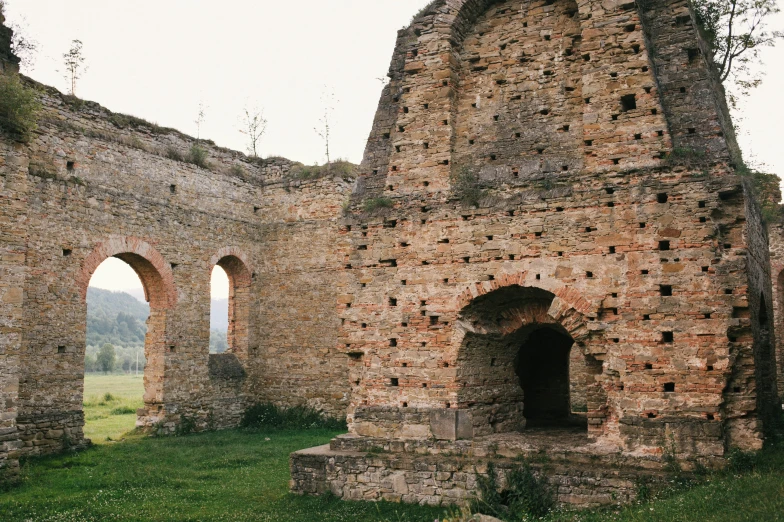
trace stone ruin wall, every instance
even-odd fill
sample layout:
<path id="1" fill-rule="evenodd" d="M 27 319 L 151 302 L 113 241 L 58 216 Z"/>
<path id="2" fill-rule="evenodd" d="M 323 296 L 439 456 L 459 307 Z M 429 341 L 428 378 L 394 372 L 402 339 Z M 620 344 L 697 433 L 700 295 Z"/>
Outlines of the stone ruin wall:
<path id="1" fill-rule="evenodd" d="M 210 171 L 169 158 L 172 147 L 182 155 L 194 140 L 41 88 L 46 113 L 34 142 L 27 146 L 1 141 L 0 380 L 4 409 L 0 411 L 0 466 L 14 469 L 16 457 L 81 445 L 85 304 L 83 295 L 91 272 L 108 255 L 128 260 L 144 279 L 153 311 L 147 343 L 149 371 L 142 422 L 174 430 L 182 415 L 193 416 L 201 428 L 233 427 L 250 401 L 309 405 L 334 416 L 347 412 L 353 434 L 387 447 L 390 440 L 484 436 L 516 427 L 521 401 L 503 336 L 528 322 L 557 320 L 578 344 L 571 352 L 573 405 L 587 407 L 591 437 L 633 455 L 660 456 L 662 440 L 674 436 L 682 456 L 720 457 L 727 447 L 759 448 L 764 427 L 759 415 L 771 410 L 770 362 L 759 295 L 771 301 L 765 238 L 757 214 L 731 164 L 739 157 L 720 90 L 707 67 L 686 3 L 437 1 L 400 35 L 349 214 L 340 219 L 352 179 L 296 180 L 286 159 L 258 162 L 208 144 Z M 412 500 L 396 491 L 405 484 L 418 482 L 416 458 L 397 471 L 393 460 L 368 462 L 352 441 L 334 444 L 336 450 L 354 452 L 347 469 L 335 471 L 331 484 L 353 483 L 336 493 Z M 233 354 L 209 357 L 209 273 L 219 262 L 233 277 L 241 321 Z M 415 502 L 449 498 L 439 488 L 470 491 L 472 472 L 431 470 L 438 485 L 404 486 Z M 478 206 L 450 199 L 451 178 L 463 171 L 477 177 L 485 191 Z M 521 296 L 530 305 L 501 318 L 474 304 L 503 305 L 502 292 L 534 287 L 546 293 Z M 322 491 L 321 458 L 294 470 L 295 491 Z M 704 151 L 708 161 L 686 155 L 667 159 L 672 149 Z M 632 491 L 609 481 L 608 491 Z M 577 495 L 593 504 L 596 491 Z M 672 286 L 673 296 L 663 296 L 661 285 Z"/>
<path id="2" fill-rule="evenodd" d="M 394 199 L 396 208 L 383 218 L 359 218 L 344 229 L 353 251 L 348 252 L 354 284 L 343 332 L 348 350 L 357 355 L 352 418 L 356 433 L 428 436 L 429 426 L 368 421 L 374 408 L 464 408 L 476 399 L 461 400 L 461 339 L 460 312 L 474 297 L 513 284 L 547 289 L 582 315 L 587 354 L 604 365 L 599 393 L 608 395 L 589 413 L 593 432 L 628 447 L 656 447 L 663 432 L 681 424 L 691 452 L 722 454 L 722 425 L 744 446 L 759 446 L 752 364 L 736 364 L 735 350 L 751 349 L 751 336 L 742 339 L 728 333 L 739 318 L 749 318 L 746 248 L 743 190 L 730 165 L 736 149 L 730 130 L 725 136 L 719 103 L 685 2 L 670 2 L 639 11 L 633 3 L 561 2 L 495 3 L 460 2 L 461 9 L 438 3 L 399 37 L 390 77 L 369 142 L 360 182 L 361 200 L 382 196 Z M 443 198 L 451 177 L 463 169 L 476 173 L 496 200 L 477 209 L 463 208 Z M 709 161 L 698 169 L 689 158 L 663 160 L 674 147 L 706 151 Z M 729 380 L 741 385 L 737 394 L 724 394 Z M 665 383 L 675 383 L 676 393 L 664 393 Z M 662 296 L 661 285 L 672 287 L 673 296 Z M 676 342 L 662 341 L 663 332 L 672 332 Z M 452 30 L 452 41 L 440 36 Z M 636 107 L 624 105 L 630 95 Z M 412 410 L 400 409 L 400 420 Z"/>
<path id="3" fill-rule="evenodd" d="M 781 334 L 784 330 L 784 226 L 780 223 L 769 226 L 769 243 L 770 251 L 774 322 L 774 327 L 776 334 L 776 343 L 775 347 L 777 366 L 777 380 L 780 397 L 784 400 L 784 340 Z"/>
<path id="4" fill-rule="evenodd" d="M 15 477 L 19 470 L 18 451 L 21 446 L 16 427 L 16 416 L 18 411 L 19 357 L 23 328 L 23 288 L 26 271 L 24 264 L 25 250 L 22 198 L 17 195 L 15 184 L 7 182 L 7 176 L 1 175 L 0 180 L 0 262 L 0 337 L 0 484 L 7 477 Z M 12 31 L 5 26 L 4 14 L 0 10 L 0 73 L 14 73 L 18 71 L 19 59 L 11 53 Z M 0 155 L 0 174 L 4 174 L 6 164 L 15 162 L 14 156 Z"/>
<path id="5" fill-rule="evenodd" d="M 45 109 L 31 144 L 0 142 L 3 230 L 0 300 L 3 308 L 4 333 L 0 351 L 4 394 L 8 394 L 0 439 L 6 446 L 0 455 L 42 454 L 84 444 L 82 403 L 86 317 L 85 292 L 93 271 L 105 259 L 114 255 L 129 263 L 142 278 L 151 307 L 146 343 L 145 410 L 139 412 L 139 424 L 174 432 L 183 415 L 193 418 L 200 430 L 236 427 L 245 408 L 253 402 L 272 402 L 284 406 L 304 404 L 336 417 L 344 414 L 348 400 L 345 354 L 337 353 L 336 270 L 341 265 L 331 248 L 337 236 L 336 221 L 354 183 L 351 178 L 296 179 L 293 162 L 279 158 L 257 161 L 201 141 L 208 154 L 209 170 L 170 157 L 185 156 L 195 140 L 174 131 L 112 113 L 97 105 L 65 96 L 47 87 L 30 84 L 38 89 Z M 209 355 L 210 275 L 216 263 L 226 269 L 234 286 L 235 327 L 230 330 L 231 354 Z"/>
<path id="6" fill-rule="evenodd" d="M 771 299 L 767 238 L 751 189 L 733 170 L 740 159 L 723 96 L 685 0 L 657 2 L 436 0 L 400 34 L 368 144 L 349 217 L 342 228 L 347 290 L 341 297 L 341 341 L 351 361 L 350 437 L 294 456 L 292 463 L 293 491 L 330 492 L 349 498 L 384 498 L 431 502 L 459 502 L 482 465 L 460 465 L 460 439 L 474 440 L 466 453 L 491 440 L 500 441 L 507 458 L 520 453 L 502 435 L 525 429 L 524 402 L 514 365 L 515 351 L 532 329 L 546 324 L 574 339 L 571 390 L 581 389 L 588 409 L 588 450 L 603 468 L 609 451 L 629 458 L 626 467 L 650 470 L 671 440 L 679 458 L 717 466 L 728 448 L 759 449 L 778 414 L 770 315 L 763 311 Z M 622 480 L 595 498 L 589 470 L 575 458 L 568 487 L 559 490 L 560 501 L 590 504 L 628 496 L 634 488 Z M 428 465 L 416 455 L 442 455 Z M 369 446 L 391 455 L 365 454 Z M 563 454 L 566 467 L 575 456 Z"/>

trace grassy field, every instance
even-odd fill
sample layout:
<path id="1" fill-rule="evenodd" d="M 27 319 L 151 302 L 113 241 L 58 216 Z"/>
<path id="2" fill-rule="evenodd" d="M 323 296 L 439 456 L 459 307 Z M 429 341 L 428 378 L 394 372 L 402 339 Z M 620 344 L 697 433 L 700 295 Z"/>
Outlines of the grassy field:
<path id="1" fill-rule="evenodd" d="M 142 398 L 144 393 L 143 376 L 125 375 L 115 375 L 87 374 L 85 378 L 84 404 L 85 420 L 85 436 L 95 444 L 102 444 L 117 440 L 126 433 L 134 429 L 136 420 L 136 410 L 144 405 Z"/>
<path id="2" fill-rule="evenodd" d="M 325 443 L 337 433 L 317 430 L 294 432 L 285 431 L 247 432 L 237 430 L 175 438 L 149 438 L 130 436 L 122 443 L 98 446 L 75 455 L 35 460 L 24 465 L 24 481 L 21 487 L 0 495 L 0 521 L 93 521 L 116 520 L 185 521 L 303 521 L 307 522 L 388 520 L 392 521 L 434 521 L 441 511 L 429 508 L 367 503 L 346 503 L 327 498 L 298 497 L 288 494 L 288 458 L 291 451 Z"/>
<path id="3" fill-rule="evenodd" d="M 386 503 L 342 502 L 330 497 L 303 497 L 288 494 L 288 459 L 293 450 L 324 444 L 338 432 L 325 430 L 298 431 L 267 430 L 267 431 L 232 430 L 177 438 L 148 438 L 129 434 L 122 443 L 102 444 L 76 454 L 30 460 L 22 465 L 22 484 L 12 490 L 0 494 L 0 521 L 103 521 L 103 520 L 151 520 L 151 521 L 431 522 L 446 515 L 446 510 Z M 653 502 L 600 511 L 555 513 L 546 519 L 551 522 L 784 522 L 784 449 L 769 450 L 759 459 L 755 470 L 704 477 L 701 484 Z M 101 407 L 99 398 L 107 393 L 129 398 L 138 384 L 128 379 L 122 392 L 119 383 L 110 390 L 99 387 L 111 380 L 92 377 L 88 389 L 98 400 L 87 409 L 111 412 L 109 402 Z"/>

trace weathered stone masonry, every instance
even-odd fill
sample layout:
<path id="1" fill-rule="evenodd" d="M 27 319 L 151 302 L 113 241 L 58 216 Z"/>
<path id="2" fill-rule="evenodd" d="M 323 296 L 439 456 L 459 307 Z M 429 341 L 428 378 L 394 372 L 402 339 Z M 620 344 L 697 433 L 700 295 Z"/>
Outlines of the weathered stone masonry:
<path id="1" fill-rule="evenodd" d="M 293 491 L 433 503 L 464 503 L 491 459 L 505 471 L 521 456 L 549 455 L 549 465 L 535 465 L 558 489 L 560 501 L 591 505 L 632 498 L 638 475 L 660 476 L 663 447 L 685 462 L 720 466 L 727 448 L 759 449 L 779 412 L 772 324 L 781 324 L 779 287 L 773 299 L 767 237 L 749 188 L 734 170 L 740 159 L 723 96 L 685 0 L 632 2 L 609 0 L 436 0 L 401 33 L 357 181 L 335 177 L 299 181 L 288 159 L 253 160 L 205 142 L 209 169 L 182 161 L 196 140 L 36 85 L 45 109 L 38 130 L 29 145 L 0 140 L 0 329 L 0 468 L 14 475 L 18 457 L 84 445 L 82 402 L 87 285 L 95 267 L 112 255 L 129 263 L 141 277 L 151 308 L 146 344 L 145 401 L 138 424 L 170 432 L 187 416 L 202 430 L 235 426 L 249 403 L 305 404 L 349 421 L 350 433 L 325 446 L 292 455 Z M 231 283 L 230 353 L 209 356 L 209 277 L 215 264 L 227 270 Z M 17 71 L 6 32 L 0 32 L 0 62 L 5 73 Z M 774 246 L 774 276 L 782 271 Z"/>
<path id="2" fill-rule="evenodd" d="M 6 476 L 14 477 L 18 471 L 17 453 L 21 443 L 17 434 L 16 417 L 18 409 L 19 364 L 19 354 L 23 329 L 23 288 L 26 272 L 24 261 L 26 248 L 23 222 L 24 208 L 22 200 L 16 192 L 17 187 L 3 175 L 0 179 L 0 399 L 0 481 Z M 0 12 L 0 73 L 16 73 L 19 61 L 10 51 L 12 32 L 4 26 L 4 15 Z M 7 165 L 14 165 L 21 161 L 17 154 L 1 154 L 0 159 L 0 172 L 4 173 Z"/>
<path id="3" fill-rule="evenodd" d="M 342 263 L 333 246 L 339 233 L 337 222 L 354 179 L 326 178 L 299 181 L 292 174 L 295 163 L 279 158 L 258 161 L 204 142 L 198 144 L 208 151 L 209 169 L 181 161 L 196 141 L 175 131 L 130 118 L 29 82 L 39 92 L 44 108 L 35 137 L 28 145 L 0 140 L 2 239 L 0 300 L 3 334 L 0 344 L 0 388 L 3 392 L 0 415 L 0 466 L 14 471 L 19 455 L 48 453 L 84 444 L 82 402 L 86 316 L 85 293 L 93 272 L 107 257 L 118 257 L 132 266 L 142 280 L 151 308 L 146 341 L 145 403 L 137 424 L 173 432 L 184 415 L 194 419 L 199 430 L 235 427 L 248 404 L 269 401 L 285 406 L 305 404 L 332 416 L 344 416 L 348 401 L 346 355 L 337 351 L 336 276 Z M 231 281 L 230 354 L 209 355 L 210 273 L 216 264 L 225 268 Z"/>
<path id="4" fill-rule="evenodd" d="M 524 1 L 438 0 L 400 34 L 353 198 L 353 216 L 344 220 L 345 292 L 340 298 L 341 341 L 351 361 L 350 435 L 292 457 L 292 489 L 304 493 L 332 492 L 347 498 L 382 498 L 431 503 L 464 501 L 489 459 L 548 453 L 559 471 L 549 476 L 564 503 L 598 504 L 633 496 L 634 474 L 650 474 L 660 465 L 663 448 L 671 448 L 679 459 L 718 467 L 727 448 L 759 449 L 779 412 L 770 309 L 772 301 L 766 233 L 749 188 L 734 171 L 740 160 L 724 99 L 686 1 L 639 2 L 586 0 Z"/>

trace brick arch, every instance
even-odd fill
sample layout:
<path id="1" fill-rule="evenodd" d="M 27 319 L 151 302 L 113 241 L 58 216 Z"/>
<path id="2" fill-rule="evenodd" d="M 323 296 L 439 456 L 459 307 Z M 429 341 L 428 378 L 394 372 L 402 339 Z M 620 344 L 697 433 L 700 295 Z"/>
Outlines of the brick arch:
<path id="1" fill-rule="evenodd" d="M 229 246 L 220 249 L 210 258 L 210 274 L 215 266 L 220 266 L 225 272 L 229 280 L 228 325 L 227 339 L 228 343 L 228 352 L 233 353 L 243 360 L 248 355 L 251 335 L 250 315 L 251 303 L 251 288 L 253 276 L 253 272 L 246 253 L 238 247 Z"/>
<path id="2" fill-rule="evenodd" d="M 118 236 L 109 239 L 99 244 L 85 259 L 77 283 L 81 297 L 85 301 L 90 280 L 98 266 L 110 257 L 115 257 L 127 262 L 140 278 L 145 292 L 145 297 L 152 307 L 170 309 L 177 305 L 177 293 L 172 270 L 170 265 L 154 247 L 139 238 Z"/>
<path id="3" fill-rule="evenodd" d="M 145 409 L 140 411 L 137 425 L 150 425 L 155 422 L 164 402 L 165 357 L 167 342 L 168 311 L 175 308 L 178 299 L 171 266 L 154 247 L 139 238 L 116 236 L 101 243 L 85 258 L 77 283 L 82 300 L 86 301 L 87 288 L 91 277 L 101 263 L 111 257 L 115 257 L 129 264 L 139 277 L 144 288 L 146 300 L 150 303 L 150 314 L 147 320 L 147 331 L 144 350 L 147 363 L 144 370 L 144 397 Z"/>
<path id="4" fill-rule="evenodd" d="M 494 280 L 471 284 L 458 296 L 456 310 L 463 310 L 475 299 L 481 296 L 506 287 L 515 286 L 535 288 L 551 293 L 555 296 L 545 316 L 539 317 L 530 317 L 528 312 L 521 310 L 516 313 L 512 311 L 512 319 L 504 329 L 511 333 L 528 322 L 535 320 L 550 324 L 559 323 L 575 341 L 579 345 L 584 345 L 590 333 L 587 327 L 586 317 L 595 312 L 591 303 L 581 296 L 579 292 L 557 280 L 552 279 L 537 281 L 537 285 L 531 286 L 527 280 L 527 272 L 521 272 L 516 274 L 499 274 Z M 454 339 L 455 346 L 459 346 L 466 332 L 459 328 Z M 515 329 L 515 322 L 519 323 Z"/>
<path id="5" fill-rule="evenodd" d="M 595 309 L 578 291 L 555 279 L 537 280 L 534 286 L 527 278 L 528 272 L 497 274 L 493 280 L 470 284 L 456 299 L 456 308 L 459 312 L 451 343 L 455 365 L 458 404 L 471 410 L 473 414 L 474 433 L 480 435 L 510 430 L 515 431 L 524 426 L 523 408 L 524 402 L 518 385 L 508 375 L 508 360 L 486 375 L 491 379 L 503 378 L 489 387 L 484 383 L 482 371 L 487 372 L 487 359 L 492 357 L 509 358 L 508 343 L 524 341 L 535 331 L 545 327 L 568 334 L 574 342 L 569 373 L 575 372 L 567 385 L 574 391 L 580 389 L 585 399 L 589 417 L 594 420 L 588 427 L 588 432 L 592 437 L 600 436 L 605 430 L 604 422 L 608 408 L 603 361 L 594 357 L 603 350 L 601 336 L 592 336 L 592 331 L 587 325 L 589 318 L 595 315 Z M 529 292 L 523 305 L 515 305 L 513 300 L 509 300 L 510 306 L 497 308 L 487 316 L 473 315 L 478 320 L 469 323 L 471 316 L 464 315 L 469 306 L 481 297 L 513 287 Z M 500 352 L 488 355 L 483 349 L 496 350 L 505 345 Z M 476 344 L 478 338 L 487 338 L 489 342 Z M 488 418 L 494 419 L 492 426 L 486 422 Z"/>
<path id="6" fill-rule="evenodd" d="M 246 253 L 241 248 L 234 246 L 228 246 L 220 249 L 210 258 L 210 267 L 220 264 L 221 261 L 227 258 L 235 258 L 242 263 L 242 274 L 238 274 L 238 276 L 247 277 L 249 284 L 253 272 L 253 268 Z"/>

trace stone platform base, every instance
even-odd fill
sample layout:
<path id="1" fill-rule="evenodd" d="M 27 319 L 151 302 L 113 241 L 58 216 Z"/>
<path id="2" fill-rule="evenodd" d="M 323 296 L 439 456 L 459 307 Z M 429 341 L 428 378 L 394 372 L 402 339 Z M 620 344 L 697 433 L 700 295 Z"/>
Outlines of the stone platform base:
<path id="1" fill-rule="evenodd" d="M 466 441 L 403 440 L 376 439 L 347 435 L 336 437 L 330 444 L 293 453 L 290 459 L 292 493 L 319 495 L 329 492 L 347 500 L 379 500 L 432 505 L 464 505 L 477 494 L 476 476 L 487 472 L 488 463 L 493 462 L 502 486 L 506 472 L 521 465 L 522 460 L 529 462 L 535 473 L 545 477 L 556 492 L 558 503 L 589 507 L 634 501 L 640 485 L 663 482 L 667 479 L 660 459 L 620 455 L 619 448 L 593 445 L 585 434 L 567 430 L 556 433 L 528 430 L 524 433 L 496 435 Z"/>

